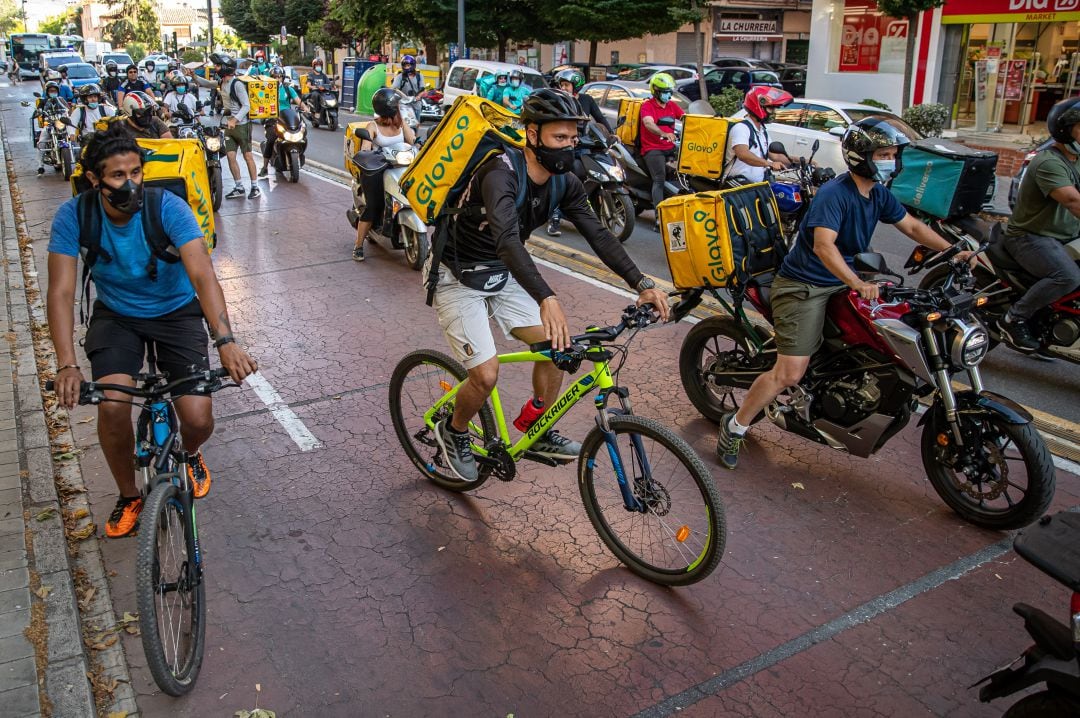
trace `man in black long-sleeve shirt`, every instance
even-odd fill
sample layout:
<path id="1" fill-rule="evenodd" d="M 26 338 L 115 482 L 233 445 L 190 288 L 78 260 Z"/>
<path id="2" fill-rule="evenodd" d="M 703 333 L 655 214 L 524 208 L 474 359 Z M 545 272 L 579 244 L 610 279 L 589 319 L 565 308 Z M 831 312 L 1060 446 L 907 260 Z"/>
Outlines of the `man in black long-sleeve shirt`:
<path id="1" fill-rule="evenodd" d="M 457 392 L 453 417 L 436 425 L 435 435 L 447 464 L 463 481 L 476 481 L 477 467 L 470 448 L 467 427 L 495 386 L 499 368 L 489 317 L 494 319 L 505 334 L 528 344 L 550 340 L 555 351 L 570 346 L 570 332 L 557 296 L 540 274 L 523 243 L 532 231 L 547 221 L 554 186 L 563 188 L 557 204 L 588 242 L 601 260 L 639 293 L 638 304 L 653 304 L 665 321 L 668 313 L 667 296 L 639 271 L 619 242 L 602 226 L 589 207 L 583 186 L 571 170 L 582 109 L 575 98 L 559 90 L 543 89 L 528 96 L 520 116 L 526 127 L 526 176 L 519 177 L 507 155 L 496 156 L 481 166 L 470 182 L 466 210 L 457 219 L 444 254 L 433 306 L 452 350 L 468 371 L 468 379 Z M 562 372 L 551 363 L 536 363 L 533 372 L 534 396 L 522 415 L 537 417 L 544 401 L 558 398 Z M 532 452 L 567 462 L 577 457 L 580 445 L 550 430 L 533 445 Z M 517 210 L 520 182 L 526 182 L 524 205 Z M 559 182 L 552 181 L 553 175 L 564 175 Z"/>

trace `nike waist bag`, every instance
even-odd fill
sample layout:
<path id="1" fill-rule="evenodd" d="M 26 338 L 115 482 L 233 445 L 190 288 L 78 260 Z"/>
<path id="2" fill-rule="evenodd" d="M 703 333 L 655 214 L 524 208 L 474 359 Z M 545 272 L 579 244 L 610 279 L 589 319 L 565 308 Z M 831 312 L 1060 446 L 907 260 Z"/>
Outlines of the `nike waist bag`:
<path id="1" fill-rule="evenodd" d="M 700 287 L 723 288 L 775 270 L 782 256 L 783 241 L 775 199 L 768 184 L 763 182 L 730 189 L 669 198 L 658 205 L 659 219 L 668 263 L 674 285 L 680 289 Z"/>
<path id="2" fill-rule="evenodd" d="M 455 206 L 478 167 L 489 158 L 511 147 L 520 149 L 524 148 L 524 128 L 519 117 L 501 106 L 475 95 L 464 95 L 458 97 L 401 178 L 400 186 L 413 209 L 426 224 L 432 225 L 445 208 Z"/>
<path id="3" fill-rule="evenodd" d="M 216 245 L 216 229 L 205 155 L 199 139 L 178 139 L 156 140 L 139 138 L 135 141 L 144 150 L 143 181 L 145 186 L 164 188 L 182 198 L 189 204 L 202 231 L 207 248 L 211 251 Z M 71 183 L 74 196 L 92 187 L 83 174 L 81 162 L 72 174 Z"/>
<path id="4" fill-rule="evenodd" d="M 616 130 L 616 134 L 620 141 L 629 146 L 635 146 L 638 141 L 640 129 L 640 112 L 644 99 L 638 98 L 625 98 L 620 100 Z"/>
<path id="5" fill-rule="evenodd" d="M 905 147 L 902 154 L 902 169 L 889 188 L 901 203 L 943 219 L 966 216 L 980 212 L 993 186 L 998 156 L 991 152 L 974 149 L 938 138 L 925 138 Z"/>
<path id="6" fill-rule="evenodd" d="M 683 128 L 678 157 L 678 171 L 683 174 L 717 180 L 722 176 L 724 169 L 724 161 L 730 127 L 740 121 L 710 116 L 686 114 L 683 119 Z"/>

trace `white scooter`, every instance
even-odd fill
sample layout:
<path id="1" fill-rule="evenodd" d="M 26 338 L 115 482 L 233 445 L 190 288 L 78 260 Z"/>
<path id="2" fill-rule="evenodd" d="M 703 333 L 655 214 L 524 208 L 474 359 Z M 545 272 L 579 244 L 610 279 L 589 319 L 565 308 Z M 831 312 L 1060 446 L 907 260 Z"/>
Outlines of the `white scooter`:
<path id="1" fill-rule="evenodd" d="M 416 155 L 416 148 L 406 143 L 399 143 L 392 146 L 357 153 L 348 160 L 363 173 L 383 172 L 384 210 L 378 230 L 373 228 L 369 236 L 374 239 L 388 240 L 394 249 L 403 249 L 408 266 L 419 272 L 427 257 L 430 246 L 427 227 L 410 205 L 400 187 L 400 179 Z M 360 183 L 355 178 L 352 182 L 353 208 L 347 211 L 347 216 L 354 229 L 367 203 Z M 365 127 L 355 128 L 354 134 L 357 139 L 370 142 L 371 138 Z"/>

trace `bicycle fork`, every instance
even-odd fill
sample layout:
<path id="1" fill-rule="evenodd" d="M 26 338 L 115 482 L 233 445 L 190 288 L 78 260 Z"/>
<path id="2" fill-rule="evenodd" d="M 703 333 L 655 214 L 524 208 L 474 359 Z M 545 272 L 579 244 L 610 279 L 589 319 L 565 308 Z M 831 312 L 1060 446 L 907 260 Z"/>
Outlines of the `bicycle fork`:
<path id="1" fill-rule="evenodd" d="M 597 412 L 596 423 L 604 438 L 608 453 L 613 465 L 626 511 L 645 513 L 647 506 L 634 494 L 634 489 L 627 477 L 626 464 L 623 459 L 616 435 L 610 428 L 608 413 L 628 415 L 632 414 L 628 390 L 621 388 L 614 388 L 599 394 L 595 401 Z M 634 461 L 631 465 L 631 469 L 636 468 L 640 470 L 643 482 L 647 485 L 651 483 L 651 470 L 640 436 L 636 434 L 630 434 L 631 444 Z M 607 409 L 606 405 L 610 394 L 616 394 L 620 402 L 620 409 Z"/>

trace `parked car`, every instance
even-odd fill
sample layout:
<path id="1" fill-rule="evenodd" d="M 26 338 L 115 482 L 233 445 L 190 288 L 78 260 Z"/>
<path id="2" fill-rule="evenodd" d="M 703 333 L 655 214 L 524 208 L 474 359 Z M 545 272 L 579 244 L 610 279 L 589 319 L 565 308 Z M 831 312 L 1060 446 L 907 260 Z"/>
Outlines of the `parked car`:
<path id="1" fill-rule="evenodd" d="M 772 122 L 766 126 L 770 142 L 778 141 L 784 144 L 791 157 L 809 156 L 813 142 L 820 139 L 820 146 L 814 161 L 821 167 L 829 167 L 839 174 L 848 171 L 841 152 L 840 142 L 850 124 L 868 117 L 886 117 L 900 124 L 912 140 L 921 139 L 921 135 L 893 113 L 870 106 L 838 101 L 798 98 L 792 103 L 777 111 Z M 746 117 L 746 110 L 740 110 L 734 117 Z"/>
<path id="2" fill-rule="evenodd" d="M 554 66 L 548 71 L 542 74 L 549 84 L 554 76 L 554 75 L 564 70 L 571 69 L 579 71 L 588 82 L 592 79 L 592 73 L 603 71 L 605 79 L 613 80 L 618 78 L 617 72 L 607 66 L 599 65 L 592 65 L 582 62 L 571 62 Z"/>
<path id="3" fill-rule="evenodd" d="M 459 95 L 475 94 L 474 88 L 478 79 L 495 74 L 499 69 L 508 72 L 519 69 L 524 75 L 524 83 L 534 90 L 548 85 L 545 79 L 539 72 L 529 67 L 515 64 L 490 61 L 468 60 L 458 60 L 451 66 L 445 83 L 443 87 L 443 106 L 448 109 Z"/>
<path id="4" fill-rule="evenodd" d="M 58 80 L 60 76 L 58 71 L 60 66 L 81 63 L 85 63 L 81 55 L 74 51 L 67 50 L 65 51 L 48 51 L 39 53 L 39 64 L 43 83 L 52 80 Z"/>
<path id="5" fill-rule="evenodd" d="M 146 64 L 148 61 L 154 63 L 155 69 L 166 67 L 172 58 L 164 54 L 149 54 L 137 63 L 140 72 L 146 69 Z"/>
<path id="6" fill-rule="evenodd" d="M 675 81 L 690 79 L 697 79 L 697 74 L 696 70 L 679 66 L 665 65 L 647 65 L 623 71 L 618 74 L 618 80 L 628 81 L 647 82 L 655 74 L 662 72 L 671 75 Z"/>
<path id="7" fill-rule="evenodd" d="M 620 81 L 589 82 L 582 88 L 581 92 L 590 95 L 597 103 L 601 111 L 608 120 L 613 129 L 616 125 L 621 100 L 628 98 L 647 98 L 651 96 L 651 91 L 647 83 L 643 82 Z M 675 91 L 672 100 L 686 112 L 691 101 L 680 93 Z"/>
<path id="8" fill-rule="evenodd" d="M 1011 180 L 1008 193 L 1008 202 L 1010 210 L 1014 210 L 1018 195 L 1021 183 L 1026 173 L 1028 166 L 1038 153 L 1054 145 L 1054 139 L 1048 139 L 1036 148 L 1030 151 L 1025 155 L 1020 168 L 1017 173 Z"/>
<path id="9" fill-rule="evenodd" d="M 786 67 L 777 69 L 777 73 L 784 89 L 795 97 L 799 97 L 805 94 L 806 80 L 806 66 L 791 65 Z"/>
<path id="10" fill-rule="evenodd" d="M 115 62 L 118 66 L 120 73 L 123 74 L 125 68 L 134 63 L 129 54 L 125 52 L 102 52 L 97 55 L 94 63 L 98 67 L 101 78 L 106 76 L 105 65 L 109 62 Z"/>
<path id="11" fill-rule="evenodd" d="M 93 65 L 83 62 L 69 63 L 65 65 L 68 72 L 68 78 L 73 88 L 76 88 L 93 83 L 98 83 L 101 79 Z"/>
<path id="12" fill-rule="evenodd" d="M 778 88 L 783 88 L 775 71 L 735 67 L 709 69 L 705 76 L 706 88 L 709 96 L 719 94 L 726 87 L 735 87 L 744 92 L 755 86 L 768 86 Z M 695 79 L 675 82 L 677 89 L 691 101 L 701 99 L 699 82 Z"/>
<path id="13" fill-rule="evenodd" d="M 718 67 L 737 67 L 753 69 L 774 70 L 774 63 L 770 61 L 753 58 L 724 56 L 712 58 L 711 65 Z"/>

